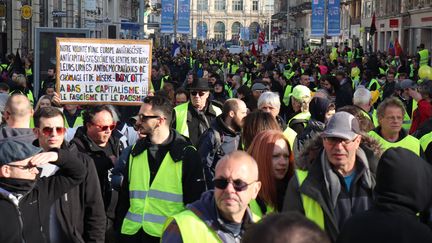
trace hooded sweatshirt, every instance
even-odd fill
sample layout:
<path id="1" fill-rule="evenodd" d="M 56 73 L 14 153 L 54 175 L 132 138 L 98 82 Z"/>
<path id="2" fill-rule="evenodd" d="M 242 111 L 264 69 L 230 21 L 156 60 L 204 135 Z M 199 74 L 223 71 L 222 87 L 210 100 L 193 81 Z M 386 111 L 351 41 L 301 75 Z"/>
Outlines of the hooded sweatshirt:
<path id="1" fill-rule="evenodd" d="M 371 210 L 352 217 L 345 225 L 339 237 L 337 242 L 348 242 L 352 243 L 361 242 L 382 242 L 403 243 L 414 242 L 418 243 L 425 242 L 432 242 L 432 231 L 428 228 L 426 224 L 421 223 L 419 217 L 415 215 L 424 211 L 429 207 L 432 200 L 432 192 L 430 189 L 432 185 L 432 168 L 428 163 L 410 151 L 403 148 L 389 148 L 382 156 L 377 168 L 374 206 Z"/>

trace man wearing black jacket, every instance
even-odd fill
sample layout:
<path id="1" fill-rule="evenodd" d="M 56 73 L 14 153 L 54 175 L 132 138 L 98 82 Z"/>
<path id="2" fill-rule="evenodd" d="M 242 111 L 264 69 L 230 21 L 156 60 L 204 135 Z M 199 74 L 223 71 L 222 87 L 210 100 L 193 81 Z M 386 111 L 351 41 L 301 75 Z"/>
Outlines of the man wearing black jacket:
<path id="1" fill-rule="evenodd" d="M 0 214 L 2 218 L 0 221 L 0 242 L 16 243 L 20 243 L 24 242 L 31 243 L 49 242 L 49 213 L 52 203 L 68 191 L 83 181 L 86 173 L 86 169 L 76 156 L 66 150 L 56 149 L 49 152 L 40 153 L 42 149 L 36 147 L 30 144 L 12 140 L 8 140 L 0 145 Z M 39 172 L 36 166 L 41 166 L 48 163 L 53 163 L 60 168 L 59 174 L 48 178 L 36 179 Z"/>
<path id="2" fill-rule="evenodd" d="M 146 134 L 146 138 L 138 141 L 133 147 L 123 173 L 124 177 L 119 197 L 119 201 L 116 214 L 116 226 L 120 234 L 118 242 L 159 242 L 166 218 L 180 212 L 185 209 L 185 205 L 199 199 L 201 194 L 205 189 L 205 184 L 200 156 L 189 140 L 170 127 L 172 116 L 172 106 L 167 98 L 159 96 L 145 98 L 139 113 L 139 118 L 136 124 L 141 134 Z"/>
<path id="3" fill-rule="evenodd" d="M 96 242 L 103 243 L 105 238 L 105 225 L 106 220 L 101 192 L 98 183 L 98 179 L 96 169 L 94 163 L 91 158 L 77 150 L 75 146 L 71 146 L 69 149 L 85 166 L 87 170 L 84 181 L 66 193 L 52 205 L 50 213 L 50 241 L 67 243 Z M 61 111 L 54 107 L 46 107 L 40 109 L 34 116 L 35 125 L 34 132 L 37 139 L 33 144 L 47 151 L 54 148 L 61 148 L 68 149 L 64 137 L 65 133 L 64 120 Z M 50 172 L 50 167 L 44 166 L 43 171 L 41 176 L 52 176 L 55 172 L 56 167 Z"/>

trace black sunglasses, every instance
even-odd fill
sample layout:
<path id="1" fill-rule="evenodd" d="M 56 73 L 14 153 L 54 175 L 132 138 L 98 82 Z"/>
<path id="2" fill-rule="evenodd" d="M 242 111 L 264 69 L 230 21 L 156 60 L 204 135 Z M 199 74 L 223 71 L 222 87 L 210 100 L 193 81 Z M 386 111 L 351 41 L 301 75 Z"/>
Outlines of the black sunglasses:
<path id="1" fill-rule="evenodd" d="M 143 114 L 139 114 L 138 116 L 141 121 L 143 122 L 149 119 L 161 118 L 159 117 L 161 116 L 153 115 L 147 116 Z"/>
<path id="2" fill-rule="evenodd" d="M 223 190 L 226 189 L 229 183 L 232 183 L 233 186 L 236 191 L 238 192 L 247 190 L 248 186 L 256 182 L 257 181 L 254 181 L 250 183 L 249 184 L 239 179 L 231 181 L 223 178 L 219 178 L 221 179 L 213 179 L 214 186 L 219 189 Z"/>
<path id="3" fill-rule="evenodd" d="M 205 95 L 205 91 L 192 91 L 189 93 L 193 96 L 196 96 L 198 93 L 200 97 L 201 97 Z"/>

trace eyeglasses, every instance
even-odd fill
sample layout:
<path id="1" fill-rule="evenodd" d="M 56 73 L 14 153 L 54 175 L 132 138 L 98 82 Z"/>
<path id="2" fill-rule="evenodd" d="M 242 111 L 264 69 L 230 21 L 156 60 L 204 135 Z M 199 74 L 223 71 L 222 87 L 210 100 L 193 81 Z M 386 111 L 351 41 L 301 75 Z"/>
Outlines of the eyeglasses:
<path id="1" fill-rule="evenodd" d="M 102 131 L 106 131 L 110 130 L 111 131 L 115 129 L 116 125 L 116 124 L 107 125 L 101 126 L 103 125 L 99 125 L 92 123 L 93 125 L 94 126 L 98 128 L 98 129 Z"/>
<path id="2" fill-rule="evenodd" d="M 213 179 L 214 186 L 219 189 L 223 190 L 227 188 L 228 184 L 231 183 L 236 191 L 238 192 L 247 190 L 248 186 L 256 182 L 257 181 L 254 181 L 250 183 L 249 184 L 239 179 L 235 180 L 230 180 L 223 178 L 219 178 L 221 179 Z"/>
<path id="3" fill-rule="evenodd" d="M 62 127 L 45 127 L 40 130 L 42 130 L 42 134 L 45 136 L 51 136 L 53 133 L 55 129 L 57 135 L 62 135 L 66 132 L 66 128 Z"/>
<path id="4" fill-rule="evenodd" d="M 189 93 L 193 96 L 196 96 L 198 93 L 201 98 L 203 96 L 207 93 L 204 91 L 192 91 Z"/>
<path id="5" fill-rule="evenodd" d="M 30 170 L 37 167 L 37 166 L 29 164 L 25 165 L 19 165 L 9 164 L 5 164 L 8 166 L 24 170 Z"/>
<path id="6" fill-rule="evenodd" d="M 356 140 L 358 136 L 357 136 L 351 140 L 345 139 L 334 137 L 325 137 L 324 140 L 332 146 L 333 146 L 340 143 L 344 146 L 346 146 L 350 144 Z"/>
<path id="7" fill-rule="evenodd" d="M 149 119 L 161 118 L 160 117 L 160 116 L 155 115 L 151 115 L 147 116 L 143 114 L 139 114 L 138 116 L 140 120 L 141 121 L 143 122 Z"/>

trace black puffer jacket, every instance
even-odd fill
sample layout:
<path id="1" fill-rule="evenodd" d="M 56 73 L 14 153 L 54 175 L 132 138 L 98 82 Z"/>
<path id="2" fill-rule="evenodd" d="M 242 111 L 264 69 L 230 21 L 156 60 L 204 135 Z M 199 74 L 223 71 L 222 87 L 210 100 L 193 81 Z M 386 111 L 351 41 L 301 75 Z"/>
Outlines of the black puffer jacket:
<path id="1" fill-rule="evenodd" d="M 58 160 L 54 164 L 60 167 L 59 174 L 51 177 L 38 179 L 33 189 L 24 196 L 18 200 L 11 193 L 0 187 L 0 213 L 1 217 L 0 224 L 0 242 L 15 243 L 38 243 L 49 242 L 49 214 L 52 203 L 64 194 L 84 180 L 86 174 L 86 170 L 82 162 L 80 162 L 78 157 L 68 151 L 62 150 L 58 150 Z"/>

